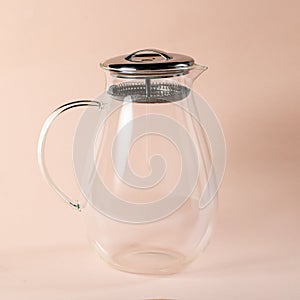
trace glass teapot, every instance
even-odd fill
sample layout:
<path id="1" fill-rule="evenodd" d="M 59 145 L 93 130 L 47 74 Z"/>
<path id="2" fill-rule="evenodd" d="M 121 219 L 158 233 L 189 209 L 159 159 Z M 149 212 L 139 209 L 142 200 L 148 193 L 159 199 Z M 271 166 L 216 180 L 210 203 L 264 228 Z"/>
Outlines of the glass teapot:
<path id="1" fill-rule="evenodd" d="M 105 92 L 93 100 L 81 100 L 68 103 L 58 108 L 48 117 L 41 131 L 38 146 L 38 160 L 41 171 L 59 196 L 78 211 L 82 211 L 85 216 L 90 240 L 104 260 L 116 268 L 128 272 L 148 274 L 168 274 L 178 272 L 196 257 L 206 246 L 211 236 L 217 204 L 217 194 L 225 168 L 225 142 L 219 122 L 206 102 L 192 90 L 193 81 L 208 68 L 196 64 L 193 58 L 182 54 L 168 53 L 155 49 L 146 49 L 106 60 L 100 65 L 106 72 L 107 87 Z M 73 145 L 73 158 L 75 175 L 85 201 L 81 203 L 71 200 L 54 182 L 47 171 L 44 155 L 44 146 L 48 130 L 51 124 L 61 113 L 80 106 L 87 106 L 78 124 Z"/>

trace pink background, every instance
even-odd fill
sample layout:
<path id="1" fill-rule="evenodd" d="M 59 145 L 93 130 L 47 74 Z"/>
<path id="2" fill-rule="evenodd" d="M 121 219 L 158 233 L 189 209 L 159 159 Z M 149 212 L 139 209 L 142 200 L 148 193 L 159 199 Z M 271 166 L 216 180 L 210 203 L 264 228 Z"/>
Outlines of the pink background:
<path id="1" fill-rule="evenodd" d="M 185 300 L 236 299 L 300 299 L 299 191 L 299 100 L 300 92 L 299 55 L 300 51 L 299 34 L 299 1 L 258 0 L 162 1 L 116 1 L 86 0 L 42 1 L 0 0 L 0 76 L 1 102 L 0 135 L 2 140 L 1 147 L 0 195 L 1 199 L 0 224 L 0 299 L 85 299 L 181 299 Z M 204 254 L 181 274 L 162 278 L 132 275 L 113 270 L 98 258 L 87 242 L 84 223 L 79 213 L 66 206 L 48 186 L 39 172 L 36 159 L 37 140 L 43 121 L 53 109 L 65 102 L 82 98 L 95 98 L 104 88 L 104 74 L 97 65 L 100 61 L 116 55 L 147 47 L 188 54 L 210 68 L 196 82 L 195 87 L 209 102 L 221 121 L 227 142 L 228 156 L 227 170 L 220 193 L 220 204 L 217 228 L 211 244 Z M 79 196 L 71 170 L 71 144 L 76 122 L 81 112 L 72 112 L 57 122 L 49 137 L 49 160 L 60 184 L 74 197 Z"/>

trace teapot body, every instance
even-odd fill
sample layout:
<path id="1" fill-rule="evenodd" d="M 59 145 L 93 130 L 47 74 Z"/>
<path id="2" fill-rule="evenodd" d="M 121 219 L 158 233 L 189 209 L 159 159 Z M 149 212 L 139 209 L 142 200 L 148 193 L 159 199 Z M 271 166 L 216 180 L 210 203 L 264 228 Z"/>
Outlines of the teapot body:
<path id="1" fill-rule="evenodd" d="M 106 92 L 97 99 L 103 108 L 99 111 L 88 107 L 79 123 L 74 143 L 74 165 L 79 184 L 86 200 L 83 210 L 88 228 L 89 238 L 103 259 L 115 267 L 129 272 L 149 274 L 167 274 L 177 272 L 196 257 L 198 253 L 205 249 L 211 235 L 217 207 L 217 195 L 214 195 L 208 204 L 200 207 L 201 196 L 208 184 L 211 162 L 207 136 L 191 109 L 195 100 L 193 92 L 184 100 L 161 103 L 145 103 L 116 100 Z"/>

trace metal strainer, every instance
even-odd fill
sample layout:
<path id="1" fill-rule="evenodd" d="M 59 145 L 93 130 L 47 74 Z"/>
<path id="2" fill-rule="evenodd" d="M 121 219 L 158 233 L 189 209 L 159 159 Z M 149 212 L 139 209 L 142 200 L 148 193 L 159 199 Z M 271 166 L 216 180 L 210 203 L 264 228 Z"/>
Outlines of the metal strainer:
<path id="1" fill-rule="evenodd" d="M 153 81 L 149 79 L 146 79 L 145 82 L 140 82 L 135 81 L 131 82 L 125 82 L 118 84 L 110 86 L 108 90 L 108 94 L 112 96 L 113 98 L 118 100 L 125 101 L 144 103 L 158 103 L 178 101 L 183 99 L 187 97 L 190 91 L 188 87 L 172 82 L 156 81 L 158 82 Z"/>

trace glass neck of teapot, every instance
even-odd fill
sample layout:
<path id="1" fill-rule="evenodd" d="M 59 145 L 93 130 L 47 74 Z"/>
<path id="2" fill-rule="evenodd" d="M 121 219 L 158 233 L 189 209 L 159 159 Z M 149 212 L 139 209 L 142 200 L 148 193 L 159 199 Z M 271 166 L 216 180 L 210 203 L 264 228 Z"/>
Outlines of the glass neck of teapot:
<path id="1" fill-rule="evenodd" d="M 180 69 L 180 71 L 169 74 L 154 74 L 140 75 L 116 73 L 106 70 L 106 92 L 111 95 L 122 98 L 132 94 L 138 94 L 149 98 L 161 95 L 168 95 L 168 96 L 172 102 L 172 95 L 176 98 L 176 93 L 178 98 L 180 93 L 181 97 L 184 95 L 184 91 L 192 89 L 194 81 L 207 69 L 207 67 L 195 64 L 187 69 Z M 181 99 L 174 99 L 178 101 Z"/>

